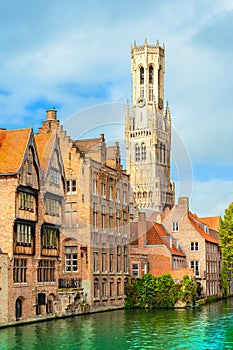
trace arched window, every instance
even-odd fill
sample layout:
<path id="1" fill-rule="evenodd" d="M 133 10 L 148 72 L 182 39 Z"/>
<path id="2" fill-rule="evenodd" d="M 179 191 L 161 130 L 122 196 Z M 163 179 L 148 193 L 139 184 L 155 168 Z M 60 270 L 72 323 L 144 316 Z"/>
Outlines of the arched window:
<path id="1" fill-rule="evenodd" d="M 140 84 L 144 84 L 144 69 L 142 66 L 140 69 Z"/>
<path id="2" fill-rule="evenodd" d="M 20 320 L 18 319 L 22 318 L 22 301 L 19 297 L 16 301 L 15 306 L 15 312 L 16 320 Z"/>
<path id="3" fill-rule="evenodd" d="M 164 144 L 163 149 L 163 164 L 166 164 L 166 148 Z"/>
<path id="4" fill-rule="evenodd" d="M 141 159 L 142 161 L 146 161 L 146 147 L 145 143 L 142 143 L 141 146 Z"/>
<path id="5" fill-rule="evenodd" d="M 135 160 L 136 162 L 140 162 L 140 147 L 137 143 L 135 146 Z"/>
<path id="6" fill-rule="evenodd" d="M 147 192 L 145 190 L 143 193 L 143 198 L 147 198 Z"/>
<path id="7" fill-rule="evenodd" d="M 149 67 L 149 84 L 153 84 L 153 74 L 154 74 L 153 70 L 153 66 L 151 64 Z"/>

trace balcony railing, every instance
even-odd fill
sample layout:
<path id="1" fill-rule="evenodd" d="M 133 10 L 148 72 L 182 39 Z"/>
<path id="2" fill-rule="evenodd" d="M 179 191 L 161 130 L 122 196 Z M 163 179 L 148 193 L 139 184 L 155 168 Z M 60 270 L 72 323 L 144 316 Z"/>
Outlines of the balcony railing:
<path id="1" fill-rule="evenodd" d="M 64 288 L 68 289 L 69 288 L 82 288 L 82 281 L 81 279 L 69 278 L 60 278 L 58 281 L 58 287 L 59 289 Z"/>

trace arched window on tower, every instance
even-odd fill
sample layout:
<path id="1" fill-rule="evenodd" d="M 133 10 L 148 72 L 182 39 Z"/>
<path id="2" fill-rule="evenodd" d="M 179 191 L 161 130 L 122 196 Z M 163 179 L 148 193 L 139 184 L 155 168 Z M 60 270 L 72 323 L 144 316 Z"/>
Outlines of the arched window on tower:
<path id="1" fill-rule="evenodd" d="M 140 69 L 140 84 L 144 84 L 144 69 L 142 66 Z"/>
<path id="2" fill-rule="evenodd" d="M 146 147 L 145 143 L 142 143 L 141 146 L 141 159 L 142 161 L 146 161 Z"/>
<path id="3" fill-rule="evenodd" d="M 140 162 L 140 148 L 139 144 L 136 144 L 135 147 L 135 160 L 136 162 Z"/>
<path id="4" fill-rule="evenodd" d="M 153 78 L 154 72 L 153 67 L 151 64 L 149 67 L 149 84 L 153 84 Z"/>
<path id="5" fill-rule="evenodd" d="M 163 164 L 167 163 L 166 162 L 166 148 L 164 144 L 163 149 Z"/>

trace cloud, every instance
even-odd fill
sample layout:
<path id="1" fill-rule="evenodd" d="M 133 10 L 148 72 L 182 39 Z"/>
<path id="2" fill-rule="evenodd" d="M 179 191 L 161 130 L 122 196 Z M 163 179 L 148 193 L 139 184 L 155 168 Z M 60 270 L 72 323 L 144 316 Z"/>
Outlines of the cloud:
<path id="1" fill-rule="evenodd" d="M 31 122 L 36 130 L 45 116 L 45 109 L 57 107 L 59 119 L 63 122 L 79 112 L 96 105 L 117 102 L 124 103 L 131 95 L 130 56 L 130 46 L 135 38 L 140 45 L 147 36 L 149 43 L 154 44 L 157 39 L 165 43 L 166 55 L 165 94 L 170 104 L 173 125 L 190 155 L 195 181 L 201 184 L 192 192 L 201 190 L 209 194 L 213 201 L 226 202 L 210 193 L 210 179 L 220 179 L 218 190 L 220 196 L 225 190 L 226 183 L 232 179 L 231 174 L 233 159 L 231 152 L 233 121 L 233 103 L 231 95 L 233 78 L 232 63 L 232 42 L 231 38 L 233 5 L 231 0 L 174 0 L 148 0 L 143 3 L 137 0 L 112 2 L 105 0 L 94 1 L 56 0 L 35 2 L 23 0 L 19 2 L 11 1 L 1 3 L 0 22 L 0 82 L 0 104 L 1 126 L 10 128 L 27 127 Z M 95 125 L 100 121 L 101 113 L 91 113 L 87 125 L 98 136 L 100 129 Z M 81 119 L 81 124 L 85 131 L 85 120 Z M 115 119 L 122 123 L 122 114 Z M 195 203 L 202 199 L 198 196 Z M 104 118 L 100 124 L 107 122 Z"/>

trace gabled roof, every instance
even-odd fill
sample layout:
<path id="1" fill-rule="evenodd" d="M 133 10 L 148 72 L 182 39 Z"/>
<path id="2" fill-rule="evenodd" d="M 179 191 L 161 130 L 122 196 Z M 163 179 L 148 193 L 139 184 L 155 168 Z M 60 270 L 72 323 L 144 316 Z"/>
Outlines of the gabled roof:
<path id="1" fill-rule="evenodd" d="M 91 151 L 97 150 L 100 143 L 102 141 L 101 138 L 94 138 L 90 139 L 78 140 L 74 141 L 74 145 L 78 147 L 81 152 L 86 153 L 87 153 Z"/>
<path id="2" fill-rule="evenodd" d="M 36 145 L 38 153 L 39 160 L 40 162 L 41 168 L 44 172 L 45 173 L 48 167 L 51 156 L 51 154 L 56 135 L 56 134 L 54 131 L 53 134 L 36 134 L 35 137 Z"/>
<path id="3" fill-rule="evenodd" d="M 213 217 L 207 217 L 199 218 L 199 220 L 208 226 L 212 229 L 216 231 L 219 231 L 220 223 L 221 216 L 217 216 Z"/>
<path id="4" fill-rule="evenodd" d="M 190 221 L 192 225 L 201 235 L 205 240 L 209 242 L 218 244 L 218 242 L 212 235 L 205 232 L 204 231 L 202 228 L 203 224 L 201 220 L 195 215 L 190 212 L 188 212 L 188 216 Z"/>
<path id="5" fill-rule="evenodd" d="M 18 172 L 22 164 L 27 145 L 32 131 L 31 127 L 25 129 L 11 130 L 0 129 L 0 174 L 13 174 Z"/>
<path id="6" fill-rule="evenodd" d="M 150 222 L 149 225 L 149 230 L 147 230 L 147 245 L 165 245 L 172 255 L 180 256 L 184 257 L 185 256 L 183 252 L 176 247 L 173 243 L 172 235 L 171 237 L 163 225 L 158 223 L 154 223 L 152 226 Z M 170 246 L 170 242 L 171 240 L 171 244 Z"/>

